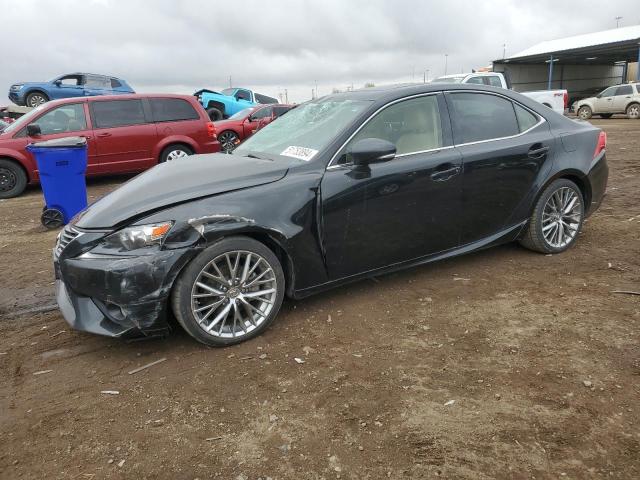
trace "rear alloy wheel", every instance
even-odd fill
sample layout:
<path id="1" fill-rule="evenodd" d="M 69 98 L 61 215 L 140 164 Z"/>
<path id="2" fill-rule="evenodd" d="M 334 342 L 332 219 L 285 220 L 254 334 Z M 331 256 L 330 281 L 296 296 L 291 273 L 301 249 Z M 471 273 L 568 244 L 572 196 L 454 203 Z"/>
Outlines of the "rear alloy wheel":
<path id="1" fill-rule="evenodd" d="M 48 97 L 44 93 L 38 92 L 32 92 L 26 96 L 25 103 L 28 107 L 32 107 L 34 108 L 40 106 L 48 101 Z"/>
<path id="2" fill-rule="evenodd" d="M 234 150 L 239 142 L 239 138 L 237 134 L 231 130 L 227 130 L 218 135 L 218 139 L 221 145 L 222 150 L 225 152 L 230 152 Z"/>
<path id="3" fill-rule="evenodd" d="M 558 179 L 550 184 L 542 194 L 537 203 L 524 236 L 520 239 L 520 243 L 527 248 L 543 253 L 559 253 L 568 249 L 576 240 L 584 219 L 584 201 L 582 193 L 575 183 L 566 179 Z"/>
<path id="4" fill-rule="evenodd" d="M 192 261 L 181 274 L 172 291 L 172 304 L 176 318 L 186 331 L 197 340 L 210 346 L 221 346 L 234 344 L 253 338 L 267 328 L 279 311 L 284 295 L 284 274 L 279 261 L 273 252 L 261 243 L 247 237 L 230 237 L 214 244 L 205 250 Z"/>
<path id="5" fill-rule="evenodd" d="M 592 116 L 592 111 L 590 107 L 585 105 L 579 108 L 577 113 L 578 117 L 582 119 L 583 120 L 587 120 L 591 118 Z"/>
<path id="6" fill-rule="evenodd" d="M 16 163 L 10 160 L 0 159 L 0 199 L 11 198 L 20 195 L 25 190 L 27 183 L 27 177 L 23 169 Z"/>
<path id="7" fill-rule="evenodd" d="M 632 104 L 627 107 L 626 112 L 627 117 L 631 119 L 636 119 L 640 118 L 640 104 Z"/>
<path id="8" fill-rule="evenodd" d="M 189 148 L 182 145 L 171 145 L 163 150 L 159 160 L 160 163 L 177 160 L 183 159 L 193 154 L 193 152 Z"/>

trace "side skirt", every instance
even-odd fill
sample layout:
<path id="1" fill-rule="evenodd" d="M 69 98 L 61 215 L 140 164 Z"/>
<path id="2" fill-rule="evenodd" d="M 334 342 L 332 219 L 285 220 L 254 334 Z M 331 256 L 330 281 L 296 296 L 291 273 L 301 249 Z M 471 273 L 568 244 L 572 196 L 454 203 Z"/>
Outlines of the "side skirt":
<path id="1" fill-rule="evenodd" d="M 527 224 L 528 220 L 523 221 L 523 222 L 485 238 L 458 248 L 397 263 L 350 276 L 331 281 L 311 287 L 294 291 L 291 297 L 295 299 L 300 299 L 338 286 L 373 277 L 402 270 L 416 266 L 431 263 L 488 248 L 498 245 L 515 241 L 520 235 Z"/>

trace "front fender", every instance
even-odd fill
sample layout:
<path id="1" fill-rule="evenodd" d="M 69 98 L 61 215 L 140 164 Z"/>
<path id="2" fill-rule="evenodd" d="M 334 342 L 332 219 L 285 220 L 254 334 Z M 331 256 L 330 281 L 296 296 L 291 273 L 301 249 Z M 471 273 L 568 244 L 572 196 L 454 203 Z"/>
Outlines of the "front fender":
<path id="1" fill-rule="evenodd" d="M 33 157 L 22 152 L 17 150 L 2 148 L 0 148 L 0 158 L 6 158 L 14 161 L 21 165 L 25 169 L 29 183 L 33 183 L 37 181 L 37 174 L 34 172 L 37 170 L 37 166 Z"/>

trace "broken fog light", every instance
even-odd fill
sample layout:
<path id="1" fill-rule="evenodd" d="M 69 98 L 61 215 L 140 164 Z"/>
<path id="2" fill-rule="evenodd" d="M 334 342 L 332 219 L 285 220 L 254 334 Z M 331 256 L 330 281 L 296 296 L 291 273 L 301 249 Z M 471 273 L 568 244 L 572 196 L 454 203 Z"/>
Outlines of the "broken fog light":
<path id="1" fill-rule="evenodd" d="M 105 244 L 110 247 L 127 250 L 134 250 L 155 245 L 160 244 L 172 226 L 173 222 L 134 226 L 126 228 L 112 234 L 105 238 Z"/>

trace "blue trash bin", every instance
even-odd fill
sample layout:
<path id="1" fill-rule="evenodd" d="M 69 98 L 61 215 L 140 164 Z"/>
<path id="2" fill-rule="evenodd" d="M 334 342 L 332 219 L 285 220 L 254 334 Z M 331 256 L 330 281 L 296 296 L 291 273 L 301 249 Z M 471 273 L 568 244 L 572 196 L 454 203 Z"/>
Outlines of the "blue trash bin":
<path id="1" fill-rule="evenodd" d="M 85 137 L 65 137 L 56 139 L 29 144 L 26 149 L 34 155 L 38 166 L 40 181 L 45 201 L 45 206 L 40 220 L 44 226 L 51 229 L 56 228 L 68 223 L 71 218 L 87 206 L 87 200 L 85 176 L 87 165 L 87 143 Z"/>

